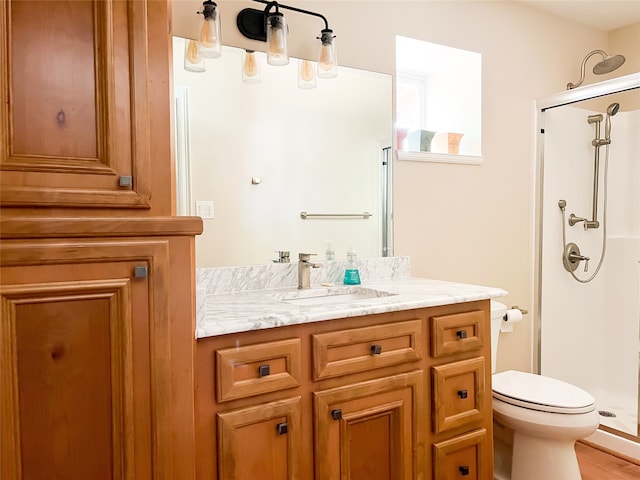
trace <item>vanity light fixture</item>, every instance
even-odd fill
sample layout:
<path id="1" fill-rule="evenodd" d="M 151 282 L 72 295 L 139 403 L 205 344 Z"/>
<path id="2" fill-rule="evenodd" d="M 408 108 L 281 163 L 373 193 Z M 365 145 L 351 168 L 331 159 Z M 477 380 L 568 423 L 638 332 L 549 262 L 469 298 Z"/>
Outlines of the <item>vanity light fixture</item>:
<path id="1" fill-rule="evenodd" d="M 217 58 L 221 56 L 222 43 L 220 36 L 220 15 L 217 8 L 217 4 L 210 0 L 204 0 L 202 12 L 196 12 L 203 15 L 203 22 L 201 26 L 198 42 L 199 52 L 200 55 L 207 58 Z"/>
<path id="2" fill-rule="evenodd" d="M 318 59 L 318 77 L 325 78 L 331 78 L 337 76 L 337 60 L 335 44 L 335 38 L 333 31 L 329 28 L 327 19 L 322 15 L 318 13 L 266 0 L 252 0 L 266 5 L 263 11 L 246 7 L 237 14 L 237 25 L 240 32 L 247 38 L 260 41 L 267 42 L 267 62 L 272 65 L 288 65 L 287 38 L 288 31 L 284 17 L 279 9 L 284 9 L 318 17 L 324 21 L 325 28 L 321 30 L 320 36 L 316 38 L 322 42 Z"/>

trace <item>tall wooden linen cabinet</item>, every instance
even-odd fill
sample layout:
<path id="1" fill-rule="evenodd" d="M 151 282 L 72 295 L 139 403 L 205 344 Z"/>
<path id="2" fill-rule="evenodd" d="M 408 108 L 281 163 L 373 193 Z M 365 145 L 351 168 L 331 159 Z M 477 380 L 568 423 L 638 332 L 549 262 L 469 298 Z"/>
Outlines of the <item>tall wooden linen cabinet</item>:
<path id="1" fill-rule="evenodd" d="M 0 4 L 0 368 L 0 480 L 161 480 L 194 478 L 194 238 L 203 228 L 199 217 L 175 217 L 172 159 L 170 0 L 3 0 Z"/>

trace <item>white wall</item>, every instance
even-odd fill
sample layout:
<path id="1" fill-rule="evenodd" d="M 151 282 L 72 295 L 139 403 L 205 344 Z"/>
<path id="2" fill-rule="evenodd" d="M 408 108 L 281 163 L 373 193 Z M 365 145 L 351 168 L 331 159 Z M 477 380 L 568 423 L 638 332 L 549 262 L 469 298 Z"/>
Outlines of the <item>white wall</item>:
<path id="1" fill-rule="evenodd" d="M 390 73 L 395 71 L 395 35 L 401 35 L 482 53 L 483 62 L 483 101 L 482 142 L 485 161 L 483 166 L 443 165 L 414 162 L 396 162 L 394 174 L 395 197 L 395 254 L 411 256 L 413 273 L 418 276 L 497 286 L 510 292 L 504 303 L 533 309 L 531 272 L 533 227 L 532 206 L 534 123 L 533 101 L 565 89 L 566 83 L 578 79 L 582 58 L 593 49 L 609 49 L 608 33 L 508 1 L 303 1 L 296 4 L 325 14 L 337 36 L 339 62 L 344 65 Z M 497 369 L 513 368 L 527 370 L 532 368 L 531 316 L 527 316 L 511 335 L 502 338 Z M 291 14 L 291 33 L 289 37 L 294 55 L 313 57 L 317 22 Z M 261 45 L 242 38 L 235 28 L 235 11 L 248 6 L 255 8 L 254 2 L 218 2 L 231 10 L 223 17 L 224 43 L 257 48 Z M 616 36 L 617 52 L 631 57 L 637 53 L 637 45 L 626 38 L 636 38 L 634 32 Z M 196 35 L 199 17 L 190 13 L 186 20 L 175 24 L 176 35 Z M 597 79 L 610 78 L 619 74 L 615 72 Z M 585 83 L 592 83 L 596 80 L 590 75 Z M 194 3 L 190 2 L 188 11 L 192 13 Z"/>

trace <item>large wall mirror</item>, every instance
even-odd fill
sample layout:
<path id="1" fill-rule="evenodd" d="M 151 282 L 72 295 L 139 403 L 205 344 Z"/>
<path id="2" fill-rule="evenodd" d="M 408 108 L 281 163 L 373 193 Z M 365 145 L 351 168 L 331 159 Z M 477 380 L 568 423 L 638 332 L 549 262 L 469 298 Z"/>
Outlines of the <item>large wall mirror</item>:
<path id="1" fill-rule="evenodd" d="M 296 261 L 299 252 L 318 253 L 317 261 L 324 260 L 327 241 L 331 241 L 337 259 L 344 258 L 351 242 L 361 257 L 378 257 L 384 255 L 383 228 L 387 226 L 388 174 L 386 156 L 390 152 L 392 132 L 392 79 L 390 75 L 341 67 L 335 79 L 318 79 L 316 89 L 300 89 L 297 83 L 297 60 L 292 58 L 286 67 L 269 66 L 260 52 L 256 56 L 262 70 L 261 83 L 249 84 L 242 82 L 243 50 L 224 46 L 221 58 L 207 60 L 205 72 L 195 73 L 184 70 L 185 40 L 175 37 L 174 42 L 174 86 L 176 97 L 176 137 L 178 172 L 178 213 L 203 216 L 204 233 L 196 239 L 196 267 L 230 266 L 269 263 L 277 257 L 277 251 L 290 251 L 292 261 Z M 301 211 L 310 215 L 301 219 Z"/>

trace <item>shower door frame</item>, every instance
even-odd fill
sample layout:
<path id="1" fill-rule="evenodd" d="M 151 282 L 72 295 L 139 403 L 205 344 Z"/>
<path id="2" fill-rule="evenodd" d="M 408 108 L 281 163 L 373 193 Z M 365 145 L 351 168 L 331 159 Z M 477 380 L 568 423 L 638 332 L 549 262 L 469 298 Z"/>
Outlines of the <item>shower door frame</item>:
<path id="1" fill-rule="evenodd" d="M 613 79 L 554 94 L 535 101 L 535 120 L 534 131 L 536 136 L 534 157 L 535 161 L 534 176 L 534 194 L 533 211 L 534 227 L 532 275 L 534 280 L 533 285 L 533 297 L 530 305 L 533 305 L 532 332 L 533 371 L 538 374 L 541 370 L 541 334 L 542 320 L 541 316 L 542 300 L 541 290 L 542 266 L 542 206 L 544 191 L 543 179 L 544 165 L 544 136 L 542 132 L 544 128 L 543 113 L 545 109 L 566 105 L 607 95 L 634 89 L 640 89 L 640 73 L 635 73 Z M 636 443 L 638 449 L 633 448 L 628 452 L 622 452 L 631 457 L 640 458 L 640 444 Z M 629 440 L 637 443 L 637 440 Z"/>

